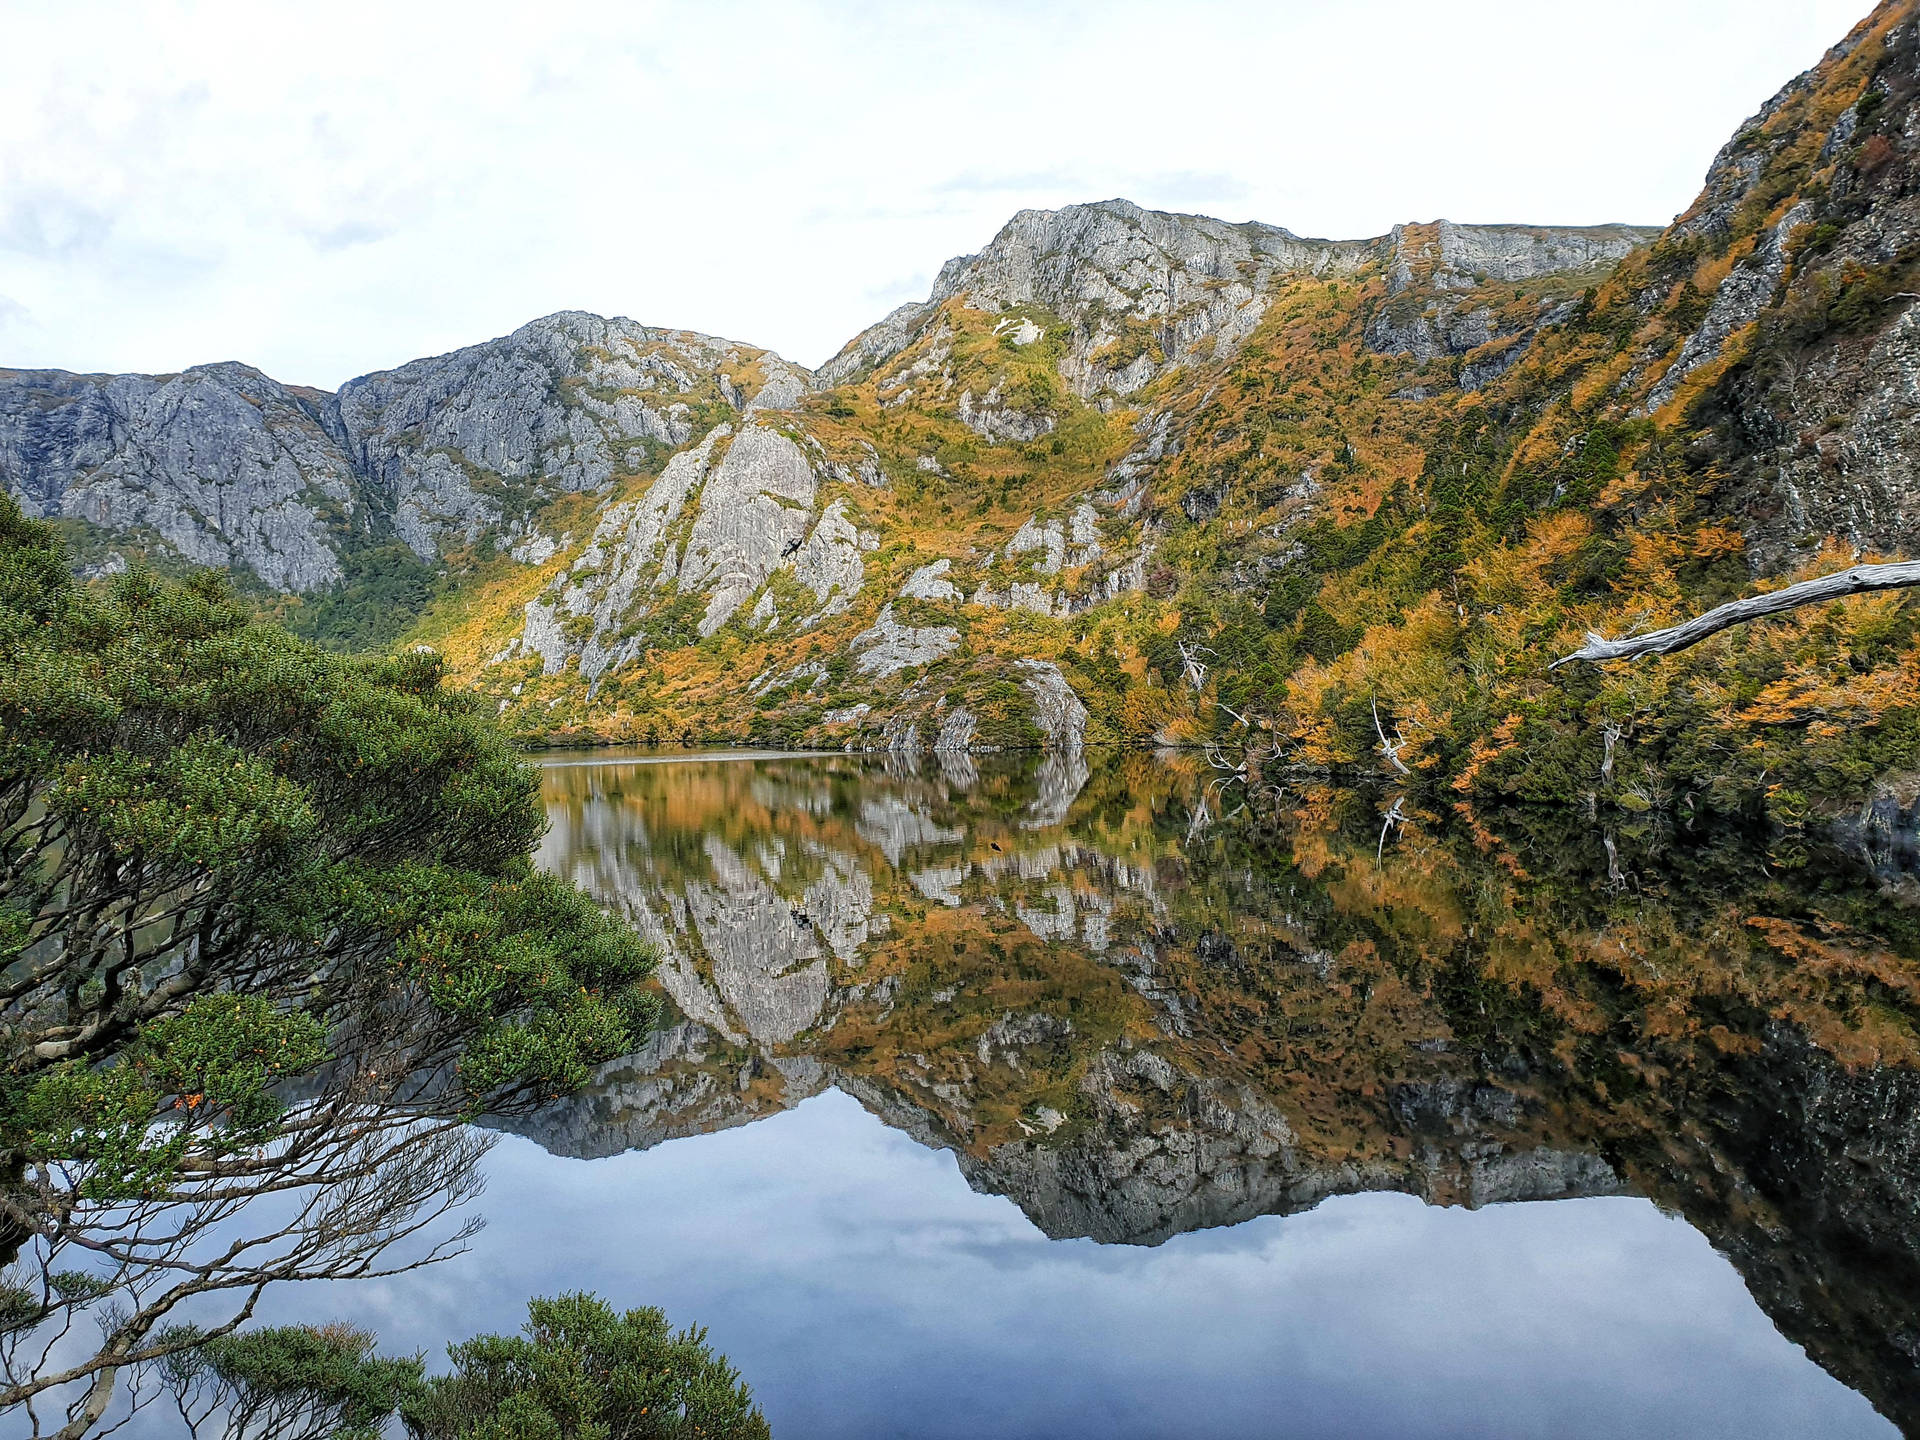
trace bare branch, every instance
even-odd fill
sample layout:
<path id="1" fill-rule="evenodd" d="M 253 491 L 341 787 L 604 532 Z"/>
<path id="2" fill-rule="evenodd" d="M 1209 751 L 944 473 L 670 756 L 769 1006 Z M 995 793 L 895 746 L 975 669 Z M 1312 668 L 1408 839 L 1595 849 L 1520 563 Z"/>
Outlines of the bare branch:
<path id="1" fill-rule="evenodd" d="M 1409 768 L 1399 757 L 1399 752 L 1406 742 L 1396 729 L 1396 737 L 1392 742 L 1387 739 L 1379 716 L 1376 699 L 1370 697 L 1373 720 L 1380 743 L 1379 751 L 1400 775 L 1407 775 L 1412 773 Z"/>
<path id="2" fill-rule="evenodd" d="M 1612 640 L 1590 631 L 1585 646 L 1553 663 L 1552 670 L 1576 660 L 1599 663 L 1651 654 L 1670 655 L 1689 648 L 1730 627 L 1806 605 L 1858 594 L 1920 586 L 1920 560 L 1878 565 L 1862 565 L 1761 595 L 1730 602 L 1676 626 Z"/>

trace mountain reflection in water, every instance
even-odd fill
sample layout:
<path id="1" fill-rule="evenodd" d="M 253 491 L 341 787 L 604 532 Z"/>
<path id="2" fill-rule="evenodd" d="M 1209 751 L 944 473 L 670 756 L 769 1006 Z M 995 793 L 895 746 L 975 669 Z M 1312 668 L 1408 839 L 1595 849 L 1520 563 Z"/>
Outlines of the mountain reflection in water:
<path id="1" fill-rule="evenodd" d="M 542 771 L 552 828 L 539 858 L 623 914 L 663 952 L 660 980 L 680 1013 L 641 1053 L 605 1068 L 591 1089 L 516 1126 L 556 1155 L 603 1157 L 754 1122 L 835 1089 L 919 1144 L 951 1152 L 974 1190 L 1010 1197 L 1045 1235 L 1144 1246 L 1357 1192 L 1398 1191 L 1444 1207 L 1621 1195 L 1648 1197 L 1726 1254 L 1777 1329 L 1906 1430 L 1920 1426 L 1919 1085 L 1914 1068 L 1919 943 L 1896 867 L 1726 835 L 1612 826 L 1567 812 L 1418 815 L 1380 840 L 1384 803 L 1360 792 L 1308 789 L 1273 803 L 1215 790 L 1205 763 L 1141 755 L 907 762 L 840 757 L 639 763 L 601 754 Z"/>

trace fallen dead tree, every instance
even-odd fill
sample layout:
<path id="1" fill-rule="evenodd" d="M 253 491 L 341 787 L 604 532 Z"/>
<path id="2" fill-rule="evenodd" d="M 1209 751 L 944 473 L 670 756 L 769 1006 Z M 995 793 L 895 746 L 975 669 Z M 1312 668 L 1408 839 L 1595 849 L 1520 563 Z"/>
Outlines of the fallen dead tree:
<path id="1" fill-rule="evenodd" d="M 1856 594 L 1920 586 L 1920 560 L 1888 564 L 1860 565 L 1775 591 L 1730 602 L 1676 626 L 1612 640 L 1590 631 L 1585 646 L 1553 663 L 1552 669 L 1577 660 L 1599 663 L 1651 654 L 1668 655 L 1683 651 L 1730 627 L 1799 607 Z"/>

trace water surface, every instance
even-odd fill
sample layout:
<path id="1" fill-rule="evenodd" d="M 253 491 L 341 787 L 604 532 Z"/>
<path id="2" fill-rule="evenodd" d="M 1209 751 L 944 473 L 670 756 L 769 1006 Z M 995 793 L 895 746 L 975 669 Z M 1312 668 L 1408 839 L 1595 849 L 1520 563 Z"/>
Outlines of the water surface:
<path id="1" fill-rule="evenodd" d="M 602 898 L 657 944 L 674 1019 L 641 1053 L 607 1067 L 589 1092 L 519 1122 L 490 1158 L 489 1229 L 453 1264 L 330 1297 L 399 1348 L 514 1327 L 526 1295 L 579 1287 L 704 1324 L 751 1381 L 779 1436 L 1884 1436 L 1916 1421 L 1915 1106 L 1911 914 L 1893 861 L 1568 814 L 1421 814 L 1381 831 L 1392 798 L 1321 789 L 1249 797 L 1201 763 L 1137 755 L 987 763 L 771 757 L 653 761 L 605 754 L 559 757 L 542 772 L 552 828 L 539 859 Z"/>

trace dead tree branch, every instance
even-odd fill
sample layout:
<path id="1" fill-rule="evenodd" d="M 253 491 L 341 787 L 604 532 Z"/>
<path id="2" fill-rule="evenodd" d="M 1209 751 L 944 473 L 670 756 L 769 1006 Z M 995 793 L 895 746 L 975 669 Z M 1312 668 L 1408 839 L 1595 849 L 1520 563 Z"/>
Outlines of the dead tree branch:
<path id="1" fill-rule="evenodd" d="M 1577 660 L 1599 663 L 1651 654 L 1670 655 L 1689 648 L 1730 627 L 1802 606 L 1857 594 L 1920 586 L 1920 560 L 1878 565 L 1861 565 L 1764 594 L 1726 603 L 1682 624 L 1633 636 L 1611 639 L 1590 631 L 1585 646 L 1553 663 L 1553 669 Z"/>
<path id="2" fill-rule="evenodd" d="M 1393 767 L 1400 775 L 1408 775 L 1412 773 L 1408 766 L 1400 759 L 1399 752 L 1407 742 L 1397 725 L 1394 741 L 1389 741 L 1384 733 L 1377 707 L 1377 699 L 1370 698 L 1373 720 L 1380 743 L 1379 752 Z"/>

